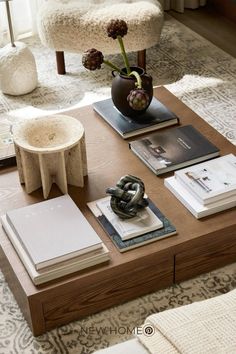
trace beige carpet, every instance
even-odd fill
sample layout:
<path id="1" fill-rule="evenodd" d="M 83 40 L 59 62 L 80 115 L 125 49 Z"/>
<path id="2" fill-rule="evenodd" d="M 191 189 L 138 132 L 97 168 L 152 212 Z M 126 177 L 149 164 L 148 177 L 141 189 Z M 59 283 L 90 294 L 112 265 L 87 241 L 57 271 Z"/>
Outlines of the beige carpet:
<path id="1" fill-rule="evenodd" d="M 130 333 L 135 326 L 139 326 L 149 314 L 208 298 L 227 292 L 236 287 L 236 263 L 226 267 L 149 295 L 51 331 L 44 335 L 37 338 L 32 337 L 31 333 L 1 273 L 0 274 L 0 354 L 28 353 L 33 354 L 66 354 L 89 354 L 98 349 L 124 340 L 130 337 Z M 229 139 L 236 143 L 236 60 L 173 19 L 168 17 L 164 27 L 160 46 L 148 50 L 148 61 L 147 70 L 153 77 L 155 85 L 165 84 L 168 89 L 176 95 Z M 42 48 L 37 39 L 27 41 L 36 58 L 39 76 L 39 87 L 31 94 L 20 97 L 13 97 L 0 95 L 0 103 L 1 123 L 14 120 L 11 110 L 20 109 L 16 115 L 25 115 L 32 106 L 39 109 L 52 111 L 83 105 L 109 96 L 110 92 L 111 72 L 106 69 L 92 73 L 86 71 L 81 65 L 81 59 L 79 55 L 70 54 L 66 56 L 68 75 L 64 76 L 57 76 L 55 72 L 55 60 L 52 52 Z M 115 61 L 120 62 L 120 57 L 116 56 Z"/>
<path id="2" fill-rule="evenodd" d="M 153 78 L 153 85 L 164 85 L 173 93 L 217 129 L 230 140 L 236 143 L 236 59 L 221 50 L 171 17 L 167 16 L 161 38 L 160 46 L 156 46 L 147 50 L 147 71 Z M 11 110 L 22 109 L 17 115 L 26 115 L 30 110 L 24 108 L 32 106 L 44 110 L 53 112 L 58 109 L 65 109 L 81 106 L 105 98 L 109 97 L 112 77 L 110 70 L 105 66 L 100 70 L 92 72 L 85 70 L 81 63 L 81 55 L 66 53 L 67 75 L 61 76 L 56 74 L 55 56 L 53 51 L 42 47 L 37 37 L 26 41 L 35 56 L 38 71 L 39 85 L 33 92 L 27 95 L 15 97 L 0 94 L 0 123 L 10 117 L 4 113 L 13 114 Z M 123 66 L 121 55 L 109 58 L 119 66 Z M 130 63 L 136 63 L 136 54 L 130 54 Z"/>

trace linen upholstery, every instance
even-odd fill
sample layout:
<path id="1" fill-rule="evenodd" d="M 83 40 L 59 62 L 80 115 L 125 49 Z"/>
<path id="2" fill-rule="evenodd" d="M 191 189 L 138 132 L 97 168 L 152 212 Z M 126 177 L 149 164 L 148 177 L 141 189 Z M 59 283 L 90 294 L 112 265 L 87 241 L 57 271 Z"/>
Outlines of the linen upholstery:
<path id="1" fill-rule="evenodd" d="M 206 300 L 197 302 L 177 308 L 150 315 L 145 321 L 143 327 L 143 331 L 137 331 L 136 338 L 105 349 L 93 353 L 95 354 L 121 354 L 125 353 L 148 354 L 166 353 L 171 354 L 197 354 L 201 353 L 208 354 L 236 354 L 236 289 L 225 294 Z M 146 326 L 152 326 L 154 330 L 153 334 L 149 336 L 144 334 L 144 330 Z"/>
<path id="2" fill-rule="evenodd" d="M 155 334 L 149 337 L 143 334 L 138 337 L 141 342 L 152 354 L 161 353 L 160 342 L 160 333 L 169 343 L 169 347 L 167 353 L 197 354 L 201 353 L 208 354 L 224 354 L 222 353 L 232 354 L 236 353 L 236 289 L 228 293 L 220 296 L 180 307 L 149 316 L 145 321 L 144 326 L 149 324 L 155 328 Z"/>

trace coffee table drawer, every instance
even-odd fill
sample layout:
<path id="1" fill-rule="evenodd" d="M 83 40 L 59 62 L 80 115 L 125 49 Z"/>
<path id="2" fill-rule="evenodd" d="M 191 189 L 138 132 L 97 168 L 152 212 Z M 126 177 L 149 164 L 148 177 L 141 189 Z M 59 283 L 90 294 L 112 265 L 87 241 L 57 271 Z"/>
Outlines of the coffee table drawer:
<path id="1" fill-rule="evenodd" d="M 207 240 L 200 246 L 195 247 L 192 244 L 192 248 L 182 252 L 176 254 L 175 259 L 175 282 L 177 283 L 182 281 L 212 270 L 236 261 L 236 228 L 233 232 L 231 228 L 228 233 L 227 230 L 222 231 L 222 234 L 217 238 L 216 236 L 214 242 L 208 242 Z M 222 237 L 225 240 L 222 243 Z"/>
<path id="2" fill-rule="evenodd" d="M 143 265 L 140 261 L 126 266 L 127 269 L 118 273 L 113 271 L 110 275 L 104 271 L 104 274 L 99 274 L 95 281 L 87 284 L 80 279 L 72 288 L 68 285 L 67 289 L 63 288 L 57 288 L 57 296 L 47 293 L 47 299 L 42 303 L 43 309 L 43 315 L 45 322 L 45 329 L 48 330 L 62 324 L 68 323 L 73 320 L 83 317 L 122 303 L 140 296 L 157 290 L 169 286 L 173 284 L 174 268 L 174 260 L 173 256 L 162 257 L 159 259 L 153 255 Z"/>

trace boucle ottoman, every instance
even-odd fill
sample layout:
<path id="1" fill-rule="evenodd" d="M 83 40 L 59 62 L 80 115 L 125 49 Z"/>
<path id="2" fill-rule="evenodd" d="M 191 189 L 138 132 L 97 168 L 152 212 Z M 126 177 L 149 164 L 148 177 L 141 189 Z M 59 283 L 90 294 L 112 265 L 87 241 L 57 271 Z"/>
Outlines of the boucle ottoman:
<path id="1" fill-rule="evenodd" d="M 145 68 L 146 49 L 155 45 L 159 42 L 161 31 L 163 24 L 163 13 L 159 1 L 155 0 L 56 0 L 45 1 L 39 12 L 38 19 L 38 27 L 40 39 L 44 45 L 56 51 L 57 64 L 58 74 L 65 74 L 64 51 L 81 53 L 90 48 L 95 48 L 102 51 L 105 54 L 113 54 L 121 52 L 117 42 L 107 36 L 106 29 L 108 22 L 112 19 L 122 19 L 126 21 L 128 25 L 128 33 L 124 38 L 124 42 L 127 52 L 138 52 L 138 65 Z"/>
<path id="2" fill-rule="evenodd" d="M 135 338 L 125 342 L 94 352 L 94 354 L 121 354 L 125 353 L 146 354 L 216 354 L 236 354 L 236 288 L 225 294 L 209 299 L 197 302 L 173 309 L 168 310 L 148 316 L 143 326 L 142 331 L 140 327 Z"/>

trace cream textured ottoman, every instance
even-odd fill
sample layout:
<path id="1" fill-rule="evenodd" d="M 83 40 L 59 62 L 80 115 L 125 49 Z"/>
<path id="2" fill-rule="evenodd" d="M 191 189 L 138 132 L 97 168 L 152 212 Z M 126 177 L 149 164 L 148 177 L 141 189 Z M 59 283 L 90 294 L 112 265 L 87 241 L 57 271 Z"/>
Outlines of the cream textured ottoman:
<path id="1" fill-rule="evenodd" d="M 144 322 L 143 329 L 139 328 L 138 337 L 111 347 L 94 352 L 94 354 L 124 354 L 128 353 L 143 354 L 213 354 L 236 354 L 236 288 L 228 293 L 209 299 L 197 302 L 177 308 L 150 315 Z"/>
<path id="2" fill-rule="evenodd" d="M 128 33 L 124 38 L 124 43 L 128 52 L 138 52 L 138 65 L 145 68 L 146 49 L 155 45 L 159 42 L 161 31 L 163 24 L 163 14 L 161 4 L 156 0 L 71 0 L 51 0 L 45 2 L 41 8 L 38 17 L 38 27 L 40 39 L 44 45 L 56 51 L 58 74 L 65 74 L 64 51 L 83 53 L 86 49 L 93 48 L 100 50 L 105 54 L 114 54 L 120 52 L 119 45 L 112 39 L 107 37 L 106 30 L 106 26 L 111 19 L 122 19 L 126 21 L 128 25 Z"/>

